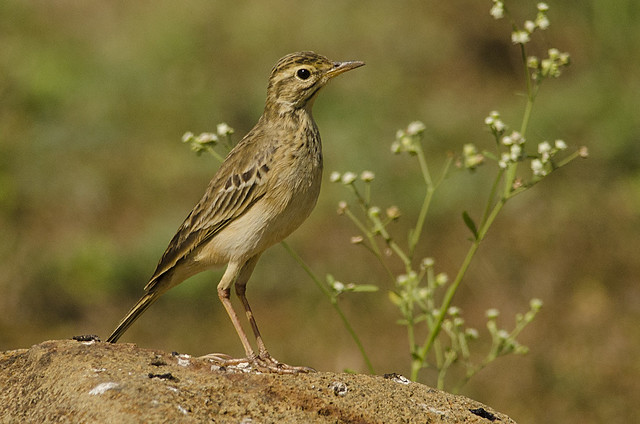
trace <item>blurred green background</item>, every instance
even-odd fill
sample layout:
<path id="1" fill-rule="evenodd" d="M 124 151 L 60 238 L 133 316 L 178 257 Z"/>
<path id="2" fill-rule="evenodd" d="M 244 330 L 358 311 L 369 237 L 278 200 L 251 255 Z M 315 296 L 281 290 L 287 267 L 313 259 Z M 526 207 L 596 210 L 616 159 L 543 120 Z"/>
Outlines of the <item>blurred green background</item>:
<path id="1" fill-rule="evenodd" d="M 268 74 L 279 57 L 296 50 L 314 50 L 335 60 L 364 60 L 368 65 L 333 81 L 315 104 L 315 116 L 323 136 L 326 174 L 320 201 L 312 216 L 288 241 L 320 275 L 332 273 L 339 281 L 380 284 L 383 291 L 345 296 L 341 303 L 364 342 L 378 372 L 408 373 L 409 361 L 405 333 L 379 279 L 380 271 L 362 249 L 348 243 L 356 228 L 335 213 L 336 203 L 348 195 L 342 187 L 328 183 L 329 171 L 376 171 L 375 196 L 381 207 L 397 204 L 405 214 L 393 229 L 402 239 L 423 195 L 417 168 L 388 151 L 396 130 L 419 118 L 428 126 L 425 146 L 434 168 L 443 163 L 447 151 L 460 151 L 463 143 L 492 146 L 482 121 L 489 111 L 498 108 L 506 122 L 518 127 L 523 107 L 523 80 L 518 48 L 509 44 L 510 23 L 490 18 L 490 0 L 414 1 L 235 2 L 231 1 L 4 1 L 0 3 L 0 350 L 23 348 L 46 340 L 93 332 L 105 338 L 137 298 L 175 230 L 201 195 L 218 164 L 209 156 L 196 156 L 179 140 L 185 131 L 211 131 L 223 120 L 236 129 L 237 140 L 253 126 L 262 111 Z M 572 163 L 508 204 L 488 236 L 455 299 L 469 324 L 483 330 L 485 309 L 499 307 L 501 325 L 512 329 L 514 313 L 526 310 L 531 297 L 541 298 L 546 306 L 520 339 L 532 349 L 528 356 L 504 358 L 479 374 L 462 392 L 524 422 L 640 422 L 634 400 L 640 399 L 640 217 L 640 77 L 640 3 L 633 0 L 550 0 L 551 28 L 532 46 L 540 56 L 551 46 L 571 53 L 573 63 L 560 79 L 546 82 L 536 104 L 528 138 L 534 140 L 562 138 L 573 148 L 588 145 L 591 158 Z M 265 252 L 249 285 L 249 296 L 271 354 L 283 361 L 328 371 L 367 370 L 335 313 L 311 281 L 279 245 Z M 125 335 L 123 342 L 196 355 L 214 352 L 242 355 L 242 348 L 214 291 L 222 270 L 201 274 L 163 296 Z M 494 171 L 486 166 L 473 175 L 460 173 L 448 179 L 436 198 L 421 253 L 435 257 L 437 270 L 455 274 L 468 247 L 468 232 L 459 216 L 463 209 L 479 215 Z M 508 2 L 519 22 L 535 17 L 535 1 Z M 425 383 L 435 384 L 426 371 Z"/>

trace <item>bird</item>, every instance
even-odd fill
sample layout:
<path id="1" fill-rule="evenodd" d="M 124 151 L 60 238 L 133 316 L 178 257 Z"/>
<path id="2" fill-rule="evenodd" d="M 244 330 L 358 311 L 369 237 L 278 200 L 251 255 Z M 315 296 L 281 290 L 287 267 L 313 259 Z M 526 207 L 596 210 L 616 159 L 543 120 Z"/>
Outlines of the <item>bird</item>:
<path id="1" fill-rule="evenodd" d="M 296 373 L 313 371 L 307 367 L 291 366 L 278 361 L 270 355 L 262 339 L 253 313 L 245 294 L 247 283 L 262 253 L 271 246 L 282 241 L 305 221 L 315 206 L 321 186 L 323 163 L 320 133 L 312 115 L 312 107 L 321 89 L 334 77 L 364 65 L 362 61 L 333 61 L 310 50 L 288 54 L 279 60 L 270 73 L 264 110 L 257 123 L 228 154 L 209 184 L 203 196 L 188 215 L 171 240 L 149 281 L 144 288 L 144 294 L 119 323 L 106 342 L 115 343 L 140 315 L 144 312 L 164 293 L 196 274 L 226 264 L 226 268 L 217 286 L 217 293 L 242 343 L 246 358 L 235 359 L 223 354 L 205 355 L 226 366 L 247 362 L 257 370 L 278 373 Z M 253 348 L 230 301 L 232 285 L 242 305 L 255 339 L 257 353 Z"/>

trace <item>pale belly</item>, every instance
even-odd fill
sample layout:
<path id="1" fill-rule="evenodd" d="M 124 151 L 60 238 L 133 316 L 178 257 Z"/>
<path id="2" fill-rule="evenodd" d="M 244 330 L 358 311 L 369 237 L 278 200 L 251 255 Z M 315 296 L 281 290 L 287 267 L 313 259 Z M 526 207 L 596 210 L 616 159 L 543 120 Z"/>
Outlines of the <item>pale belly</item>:
<path id="1" fill-rule="evenodd" d="M 261 199 L 255 204 L 243 215 L 235 219 L 201 248 L 194 258 L 199 267 L 210 267 L 224 264 L 230 261 L 243 261 L 262 252 L 269 247 L 283 240 L 302 224 L 314 208 L 319 194 L 321 175 L 317 175 L 307 187 L 303 187 L 287 195 L 281 195 L 275 190 Z"/>

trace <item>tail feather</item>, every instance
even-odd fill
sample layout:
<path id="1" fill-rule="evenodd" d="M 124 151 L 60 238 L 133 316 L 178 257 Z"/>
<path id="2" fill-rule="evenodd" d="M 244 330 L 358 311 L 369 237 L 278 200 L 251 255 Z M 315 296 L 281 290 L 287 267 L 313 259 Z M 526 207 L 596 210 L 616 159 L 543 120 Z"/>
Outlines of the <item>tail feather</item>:
<path id="1" fill-rule="evenodd" d="M 146 294 L 135 304 L 114 330 L 107 340 L 110 343 L 115 343 L 143 312 L 157 300 L 160 294 L 159 292 L 155 291 Z"/>

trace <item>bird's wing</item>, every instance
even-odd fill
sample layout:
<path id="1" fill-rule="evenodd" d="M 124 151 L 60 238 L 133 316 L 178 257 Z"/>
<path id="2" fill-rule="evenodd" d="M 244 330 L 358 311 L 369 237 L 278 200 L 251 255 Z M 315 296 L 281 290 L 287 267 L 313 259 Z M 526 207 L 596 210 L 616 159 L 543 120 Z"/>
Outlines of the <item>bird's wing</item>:
<path id="1" fill-rule="evenodd" d="M 276 148 L 272 148 L 266 151 L 258 151 L 248 134 L 230 153 L 210 183 L 204 195 L 179 228 L 169 244 L 158 264 L 153 276 L 144 290 L 150 290 L 161 275 L 170 270 L 183 258 L 223 229 L 227 224 L 245 213 L 259 200 L 263 197 L 266 191 L 266 184 L 272 165 L 272 159 Z"/>

